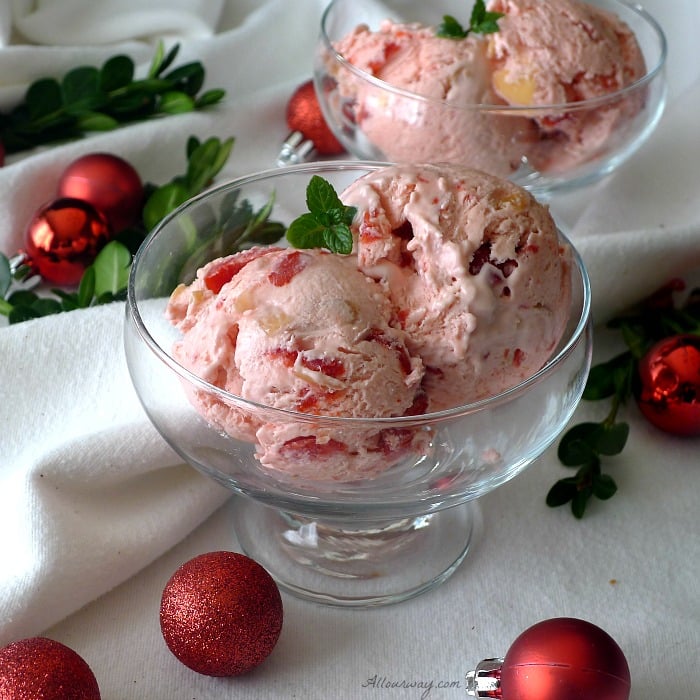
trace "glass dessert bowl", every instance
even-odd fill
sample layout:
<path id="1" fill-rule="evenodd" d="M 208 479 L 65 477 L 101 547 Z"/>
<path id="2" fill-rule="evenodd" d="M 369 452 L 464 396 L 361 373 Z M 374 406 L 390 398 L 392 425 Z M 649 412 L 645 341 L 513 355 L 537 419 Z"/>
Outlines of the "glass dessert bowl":
<path id="1" fill-rule="evenodd" d="M 133 260 L 128 290 L 125 350 L 132 381 L 150 420 L 183 460 L 237 494 L 232 505 L 237 536 L 243 551 L 270 571 L 282 588 L 298 596 L 331 605 L 365 607 L 402 601 L 440 584 L 459 566 L 469 550 L 474 524 L 474 500 L 507 482 L 534 462 L 565 427 L 581 396 L 590 365 L 591 333 L 589 318 L 590 292 L 586 271 L 575 250 L 571 248 L 571 292 L 563 335 L 545 365 L 525 380 L 495 396 L 438 412 L 377 418 L 318 415 L 272 407 L 227 392 L 186 369 L 173 349 L 183 334 L 165 317 L 172 291 L 181 283 L 189 284 L 203 264 L 255 243 L 269 246 L 304 209 L 306 188 L 311 177 L 318 174 L 340 192 L 364 174 L 381 168 L 377 163 L 342 162 L 311 163 L 266 171 L 229 182 L 184 204 L 151 233 Z M 351 478 L 323 474 L 339 440 L 354 449 Z M 282 445 L 294 444 L 293 457 L 301 469 L 287 470 Z M 283 435 L 307 436 L 283 442 Z M 559 233 L 562 248 L 571 244 Z"/>
<path id="2" fill-rule="evenodd" d="M 588 184 L 612 172 L 630 157 L 651 134 L 662 115 L 666 94 L 665 65 L 667 49 L 664 34 L 657 22 L 639 6 L 622 0 L 592 0 L 587 4 L 618 17 L 632 33 L 614 50 L 623 55 L 608 65 L 605 52 L 590 55 L 591 69 L 581 65 L 589 46 L 603 43 L 595 32 L 622 35 L 618 27 L 584 27 L 584 20 L 570 22 L 582 36 L 565 37 L 568 26 L 554 27 L 563 34 L 547 41 L 545 35 L 521 42 L 516 30 L 477 35 L 474 31 L 464 41 L 434 36 L 445 15 L 458 17 L 466 26 L 465 5 L 448 0 L 407 5 L 397 0 L 377 4 L 371 0 L 332 0 L 323 14 L 314 67 L 314 82 L 322 112 L 333 132 L 350 153 L 363 160 L 459 163 L 511 179 L 540 197 Z M 567 46 L 574 58 L 569 66 L 544 65 L 557 60 Z M 538 3 L 543 10 L 555 3 Z M 546 17 L 533 20 L 544 26 Z M 361 24 L 369 31 L 354 31 Z"/>

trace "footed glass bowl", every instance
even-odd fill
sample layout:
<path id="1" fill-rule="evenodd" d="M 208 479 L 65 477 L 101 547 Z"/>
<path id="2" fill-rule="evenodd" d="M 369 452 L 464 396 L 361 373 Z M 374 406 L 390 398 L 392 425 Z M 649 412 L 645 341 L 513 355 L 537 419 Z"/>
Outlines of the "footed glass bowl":
<path id="1" fill-rule="evenodd" d="M 396 48 L 391 40 L 367 50 L 356 44 L 346 50 L 355 63 L 336 51 L 337 43 L 362 23 L 376 33 L 385 18 L 436 28 L 447 14 L 468 24 L 468 5 L 452 0 L 419 3 L 391 0 L 381 3 L 370 0 L 333 0 L 324 12 L 314 66 L 314 81 L 322 112 L 332 131 L 351 154 L 363 160 L 430 162 L 456 162 L 511 179 L 540 197 L 595 182 L 624 163 L 652 133 L 662 114 L 666 94 L 665 65 L 667 49 L 665 37 L 658 23 L 638 5 L 621 0 L 592 0 L 588 3 L 619 16 L 635 34 L 646 64 L 646 74 L 629 85 L 604 95 L 540 106 L 525 82 L 503 87 L 513 93 L 508 105 L 489 88 L 497 81 L 488 48 L 478 61 L 468 60 L 479 68 L 455 69 L 447 54 L 422 54 L 423 65 L 409 71 L 407 65 L 392 67 L 395 85 L 375 77 L 377 61 L 382 65 Z M 578 76 L 566 89 L 567 95 L 578 90 Z M 606 81 L 608 76 L 596 76 L 595 80 Z"/>
<path id="2" fill-rule="evenodd" d="M 149 417 L 162 436 L 186 462 L 242 497 L 233 503 L 237 537 L 244 551 L 271 572 L 282 588 L 304 598 L 341 606 L 371 606 L 400 601 L 429 589 L 446 579 L 466 556 L 473 532 L 473 501 L 524 471 L 557 438 L 579 402 L 590 366 L 591 332 L 589 321 L 590 290 L 586 270 L 573 250 L 570 320 L 560 344 L 540 371 L 510 390 L 491 398 L 437 413 L 382 419 L 325 417 L 277 409 L 250 402 L 213 386 L 181 366 L 173 356 L 173 344 L 181 334 L 164 316 L 169 296 L 179 282 L 191 283 L 197 269 L 206 262 L 256 241 L 270 241 L 282 234 L 284 225 L 305 211 L 305 189 L 312 175 L 321 175 L 339 191 L 379 164 L 343 161 L 331 163 L 309 163 L 250 175 L 223 185 L 184 204 L 151 233 L 133 260 L 128 289 L 125 351 L 132 382 Z M 246 425 L 342 433 L 347 444 L 378 438 L 380 445 L 403 440 L 421 448 L 409 450 L 376 477 L 343 482 L 298 477 L 261 464 L 257 434 L 228 432 L 199 412 L 204 404 L 235 415 Z M 308 460 L 322 460 L 325 455 L 308 452 Z"/>

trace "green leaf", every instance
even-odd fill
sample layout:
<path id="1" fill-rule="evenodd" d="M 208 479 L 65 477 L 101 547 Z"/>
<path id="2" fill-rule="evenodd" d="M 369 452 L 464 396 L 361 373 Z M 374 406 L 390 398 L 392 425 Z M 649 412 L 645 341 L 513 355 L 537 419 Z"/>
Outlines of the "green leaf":
<path id="1" fill-rule="evenodd" d="M 122 291 L 127 285 L 131 260 L 131 255 L 126 247 L 115 241 L 111 241 L 98 253 L 92 266 L 94 273 L 94 293 L 97 297 L 106 293 L 115 294 Z"/>
<path id="2" fill-rule="evenodd" d="M 135 67 L 133 60 L 127 56 L 123 55 L 117 55 L 108 59 L 104 64 L 100 72 L 100 85 L 102 90 L 108 93 L 127 86 L 132 82 L 134 77 Z"/>
<path id="3" fill-rule="evenodd" d="M 58 313 L 63 310 L 61 305 L 57 300 L 46 297 L 40 297 L 32 305 L 32 311 L 35 312 L 37 317 L 42 317 Z"/>
<path id="4" fill-rule="evenodd" d="M 583 398 L 587 400 L 600 400 L 611 396 L 616 393 L 617 389 L 615 378 L 615 372 L 620 369 L 627 371 L 630 365 L 635 361 L 629 352 L 624 352 L 614 357 L 609 361 L 596 365 L 591 368 L 583 394 Z"/>
<path id="5" fill-rule="evenodd" d="M 593 480 L 593 493 L 599 500 L 609 500 L 617 491 L 617 486 L 614 480 L 608 474 L 601 474 L 595 476 Z"/>
<path id="6" fill-rule="evenodd" d="M 201 94 L 195 101 L 195 107 L 198 109 L 202 109 L 218 103 L 222 101 L 226 94 L 226 91 L 222 89 L 211 89 Z"/>
<path id="7" fill-rule="evenodd" d="M 503 13 L 486 11 L 484 0 L 476 0 L 475 4 L 472 11 L 470 22 L 470 30 L 475 33 L 482 34 L 494 33 L 498 31 L 498 20 L 503 17 Z"/>
<path id="8" fill-rule="evenodd" d="M 182 91 L 191 96 L 193 96 L 200 90 L 203 85 L 205 77 L 205 72 L 201 62 L 191 62 L 175 69 L 165 76 L 166 80 L 170 81 L 171 85 L 177 89 Z"/>
<path id="9" fill-rule="evenodd" d="M 64 106 L 67 112 L 73 114 L 86 110 L 92 110 L 104 104 L 106 98 L 100 87 L 100 73 L 95 67 L 81 67 L 69 71 L 64 77 L 61 84 Z"/>
<path id="10" fill-rule="evenodd" d="M 9 259 L 5 255 L 0 253 L 0 297 L 4 298 L 12 283 L 13 278 Z"/>
<path id="11" fill-rule="evenodd" d="M 588 489 L 578 490 L 571 501 L 571 509 L 572 513 L 577 519 L 581 519 L 584 516 L 587 504 L 592 494 L 592 488 L 586 488 Z"/>
<path id="12" fill-rule="evenodd" d="M 442 22 L 436 29 L 436 36 L 442 38 L 457 39 L 461 39 L 468 36 L 468 30 L 464 29 L 455 17 L 448 15 L 444 15 Z"/>
<path id="13" fill-rule="evenodd" d="M 14 324 L 38 318 L 42 315 L 30 306 L 15 306 L 7 317 L 10 324 Z"/>
<path id="14" fill-rule="evenodd" d="M 309 212 L 316 214 L 323 213 L 335 209 L 343 209 L 344 205 L 331 184 L 323 178 L 317 175 L 313 175 L 307 187 L 306 192 L 306 202 Z"/>
<path id="15" fill-rule="evenodd" d="M 194 110 L 195 106 L 194 99 L 184 92 L 173 91 L 162 94 L 159 107 L 161 111 L 168 114 L 178 114 L 190 112 Z"/>
<path id="16" fill-rule="evenodd" d="M 78 290 L 76 303 L 78 308 L 85 308 L 90 305 L 95 294 L 96 276 L 96 270 L 94 264 L 86 268 L 81 278 Z"/>
<path id="17" fill-rule="evenodd" d="M 149 198 L 144 206 L 143 215 L 144 224 L 147 231 L 152 230 L 164 217 L 183 203 L 189 198 L 188 191 L 181 182 L 171 182 L 157 189 Z"/>
<path id="18" fill-rule="evenodd" d="M 100 112 L 86 112 L 78 117 L 77 124 L 81 130 L 87 132 L 109 131 L 118 127 L 119 123 L 116 119 Z"/>
<path id="19" fill-rule="evenodd" d="M 165 52 L 163 41 L 159 41 L 156 48 L 156 51 L 151 61 L 148 72 L 148 78 L 152 78 L 157 77 L 162 69 Z M 177 50 L 178 46 L 173 47 Z"/>
<path id="20" fill-rule="evenodd" d="M 325 228 L 323 234 L 323 246 L 328 249 L 336 253 L 347 255 L 352 252 L 353 244 L 353 238 L 352 233 L 348 226 L 344 224 L 338 224 L 333 226 Z"/>
<path id="21" fill-rule="evenodd" d="M 316 220 L 315 216 L 311 213 L 306 213 L 296 218 L 289 226 L 287 230 L 286 237 L 289 243 L 296 248 L 309 248 L 322 247 L 324 244 L 324 235 L 325 227 Z"/>
<path id="22" fill-rule="evenodd" d="M 56 112 L 62 108 L 63 104 L 61 88 L 59 82 L 51 78 L 37 80 L 28 87 L 25 97 L 25 102 L 28 112 L 28 118 L 32 121 L 45 117 Z"/>
<path id="23" fill-rule="evenodd" d="M 575 477 L 569 477 L 558 481 L 550 488 L 546 498 L 546 504 L 550 507 L 558 507 L 567 503 L 573 499 L 577 492 L 576 481 Z"/>
<path id="24" fill-rule="evenodd" d="M 596 459 L 596 454 L 591 444 L 591 439 L 595 434 L 599 428 L 599 423 L 588 422 L 575 425 L 567 431 L 561 440 L 558 447 L 558 458 L 564 466 L 572 467 L 587 464 Z"/>
<path id="25" fill-rule="evenodd" d="M 589 438 L 589 443 L 596 452 L 600 455 L 612 456 L 621 453 L 627 441 L 629 433 L 629 427 L 627 423 L 621 422 L 610 425 L 600 424 L 597 429 Z"/>

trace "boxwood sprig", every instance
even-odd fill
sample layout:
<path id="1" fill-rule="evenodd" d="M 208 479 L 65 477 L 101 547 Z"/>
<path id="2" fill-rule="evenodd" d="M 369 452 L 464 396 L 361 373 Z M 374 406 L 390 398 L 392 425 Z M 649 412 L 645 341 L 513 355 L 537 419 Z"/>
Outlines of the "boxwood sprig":
<path id="1" fill-rule="evenodd" d="M 630 429 L 628 423 L 618 420 L 618 414 L 638 389 L 638 364 L 655 342 L 676 334 L 694 333 L 700 335 L 700 290 L 695 290 L 679 308 L 674 304 L 673 293 L 682 291 L 684 284 L 679 280 L 674 280 L 630 312 L 615 318 L 608 323 L 609 328 L 619 331 L 627 349 L 608 360 L 592 367 L 583 394 L 583 400 L 596 401 L 611 399 L 610 410 L 601 422 L 586 422 L 575 425 L 564 434 L 558 446 L 558 458 L 563 465 L 576 470 L 575 475 L 558 480 L 550 489 L 546 498 L 547 506 L 556 507 L 569 503 L 573 515 L 578 519 L 582 518 L 591 499 L 608 500 L 618 491 L 616 481 L 602 470 L 604 458 L 619 455 L 627 444 Z"/>
<path id="2" fill-rule="evenodd" d="M 26 150 L 40 145 L 80 138 L 89 132 L 109 131 L 128 123 L 171 114 L 177 114 L 202 109 L 220 102 L 225 95 L 224 89 L 213 89 L 199 93 L 205 81 L 205 68 L 200 62 L 191 62 L 169 70 L 179 51 L 179 45 L 175 45 L 166 53 L 163 44 L 159 43 L 147 74 L 143 79 L 135 79 L 135 64 L 131 58 L 121 54 L 110 57 L 101 67 L 80 66 L 68 71 L 60 80 L 52 77 L 42 78 L 29 85 L 22 102 L 7 113 L 0 113 L 0 141 L 8 154 Z"/>

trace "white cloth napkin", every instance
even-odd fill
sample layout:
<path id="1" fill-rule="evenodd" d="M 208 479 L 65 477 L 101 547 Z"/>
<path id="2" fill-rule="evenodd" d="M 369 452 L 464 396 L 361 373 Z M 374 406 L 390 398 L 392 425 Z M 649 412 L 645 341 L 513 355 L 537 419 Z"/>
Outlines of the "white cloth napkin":
<path id="1" fill-rule="evenodd" d="M 40 632 L 134 575 L 178 542 L 221 504 L 228 494 L 184 465 L 153 431 L 132 390 L 122 353 L 123 305 L 116 304 L 0 328 L 0 427 L 0 643 Z M 232 157 L 220 179 L 271 167 L 287 131 L 283 110 L 293 89 L 308 78 L 323 0 L 149 3 L 154 19 L 147 26 L 134 21 L 140 10 L 132 3 L 85 1 L 84 22 L 94 22 L 94 43 L 120 40 L 118 44 L 78 46 L 84 36 L 71 21 L 78 3 L 16 3 L 1 12 L 0 74 L 7 99 L 32 78 L 60 73 L 78 62 L 97 61 L 124 50 L 147 66 L 158 33 L 182 44 L 180 61 L 201 60 L 207 69 L 207 87 L 226 87 L 227 103 L 210 112 L 166 118 L 13 157 L 0 172 L 0 249 L 11 255 L 22 246 L 24 226 L 38 206 L 52 197 L 59 174 L 68 163 L 85 152 L 112 151 L 132 162 L 147 182 L 165 182 L 185 167 L 184 145 L 189 134 L 237 138 Z M 663 0 L 649 0 L 648 7 L 662 19 L 672 40 L 670 61 L 671 97 L 667 113 L 652 140 L 617 174 L 586 192 L 551 203 L 582 252 L 593 281 L 595 317 L 602 319 L 650 292 L 672 276 L 690 274 L 700 265 L 699 141 L 695 118 L 700 110 L 700 50 L 690 32 L 700 15 L 696 0 L 676 0 L 672 11 Z M 125 11 L 113 33 L 99 33 L 100 15 L 116 4 Z M 38 47 L 21 44 L 29 39 L 46 44 Z M 180 22 L 183 16 L 197 16 L 197 22 Z"/>

